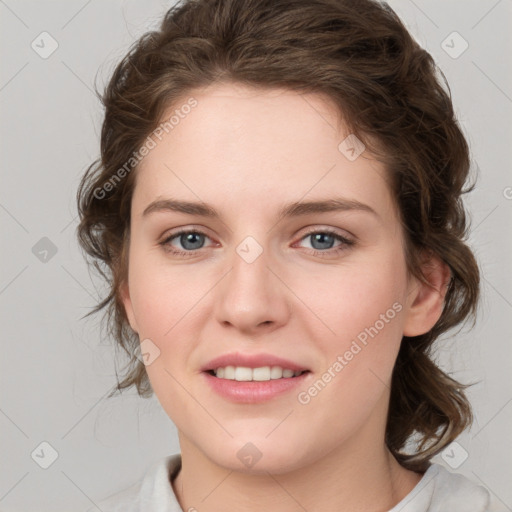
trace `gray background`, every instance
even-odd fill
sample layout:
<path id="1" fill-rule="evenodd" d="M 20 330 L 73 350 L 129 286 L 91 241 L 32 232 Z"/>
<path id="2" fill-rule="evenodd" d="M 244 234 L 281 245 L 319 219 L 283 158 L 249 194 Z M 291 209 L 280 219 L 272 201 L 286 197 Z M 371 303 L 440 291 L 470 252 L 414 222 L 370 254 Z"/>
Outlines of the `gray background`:
<path id="1" fill-rule="evenodd" d="M 100 330 L 100 316 L 88 321 L 80 319 L 105 291 L 100 282 L 90 275 L 75 242 L 76 212 L 74 195 L 82 172 L 99 153 L 100 104 L 92 92 L 96 72 L 100 87 L 136 37 L 154 26 L 171 3 L 154 0 L 24 1 L 0 0 L 1 65 L 0 69 L 1 157 L 0 219 L 1 230 L 0 300 L 2 333 L 0 420 L 1 437 L 0 502 L 1 511 L 85 511 L 101 498 L 138 480 L 151 463 L 179 450 L 175 427 L 155 399 L 141 400 L 134 391 L 117 398 L 104 399 L 115 381 L 115 351 Z M 479 381 L 468 391 L 477 418 L 471 430 L 461 435 L 456 444 L 434 460 L 487 487 L 504 510 L 512 510 L 512 453 L 511 316 L 512 176 L 510 165 L 512 93 L 511 48 L 512 0 L 466 1 L 393 0 L 389 4 L 398 12 L 420 44 L 431 52 L 449 81 L 457 114 L 470 144 L 474 169 L 480 171 L 477 189 L 466 200 L 472 217 L 471 243 L 483 271 L 483 297 L 476 327 L 445 339 L 438 352 L 440 365 L 464 382 Z M 42 53 L 52 47 L 45 30 L 59 44 L 55 52 L 45 59 L 30 46 L 34 40 Z M 457 31 L 470 46 L 459 56 L 464 41 L 451 33 Z"/>

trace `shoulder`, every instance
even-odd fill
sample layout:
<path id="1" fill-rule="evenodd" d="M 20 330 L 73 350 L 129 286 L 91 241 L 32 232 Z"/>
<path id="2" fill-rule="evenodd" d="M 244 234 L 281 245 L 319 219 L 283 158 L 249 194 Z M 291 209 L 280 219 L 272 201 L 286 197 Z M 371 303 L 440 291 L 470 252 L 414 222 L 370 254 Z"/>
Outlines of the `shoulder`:
<path id="1" fill-rule="evenodd" d="M 93 507 L 87 510 L 87 512 L 96 512 L 99 508 L 103 512 L 147 512 L 160 511 L 164 510 L 168 512 L 182 512 L 172 487 L 171 482 L 171 476 L 181 467 L 181 458 L 180 454 L 176 454 L 163 458 L 152 464 L 147 470 L 141 479 L 124 489 L 101 500 Z"/>
<path id="2" fill-rule="evenodd" d="M 431 506 L 432 512 L 444 510 L 461 511 L 484 512 L 488 512 L 490 501 L 490 494 L 486 488 L 457 473 L 453 473 L 441 465 L 435 464 L 438 470 L 435 479 L 435 484 Z"/>
<path id="3" fill-rule="evenodd" d="M 453 473 L 440 464 L 432 463 L 419 482 L 407 496 L 394 507 L 389 512 L 478 512 L 491 512 L 490 505 L 490 494 L 486 488 L 475 483 L 463 475 L 457 473 Z"/>

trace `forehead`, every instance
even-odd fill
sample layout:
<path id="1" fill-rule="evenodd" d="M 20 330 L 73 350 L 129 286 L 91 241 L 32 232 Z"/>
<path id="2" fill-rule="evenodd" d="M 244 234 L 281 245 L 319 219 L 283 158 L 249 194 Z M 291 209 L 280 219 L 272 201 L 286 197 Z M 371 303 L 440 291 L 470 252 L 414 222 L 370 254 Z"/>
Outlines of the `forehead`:
<path id="1" fill-rule="evenodd" d="M 155 146 L 138 166 L 133 208 L 140 212 L 148 202 L 167 195 L 193 201 L 203 201 L 226 207 L 251 209 L 255 212 L 263 207 L 269 209 L 274 201 L 278 205 L 305 197 L 310 200 L 336 194 L 372 204 L 375 209 L 388 209 L 391 205 L 383 166 L 365 151 L 352 162 L 339 147 L 349 134 L 332 103 L 324 96 L 316 94 L 302 94 L 284 89 L 258 89 L 236 84 L 217 85 L 193 90 L 171 106 L 162 117 L 163 124 L 173 115 L 174 122 L 157 137 L 153 136 Z M 191 108 L 183 108 L 185 104 L 195 105 Z"/>

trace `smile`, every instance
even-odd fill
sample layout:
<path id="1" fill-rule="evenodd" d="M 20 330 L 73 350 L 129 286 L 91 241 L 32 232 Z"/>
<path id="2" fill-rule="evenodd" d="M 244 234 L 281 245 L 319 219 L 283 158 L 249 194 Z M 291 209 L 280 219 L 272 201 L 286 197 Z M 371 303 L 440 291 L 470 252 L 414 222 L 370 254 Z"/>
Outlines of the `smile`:
<path id="1" fill-rule="evenodd" d="M 210 374 L 215 376 L 221 379 L 241 381 L 266 381 L 287 378 L 298 377 L 305 371 L 284 368 L 277 366 L 265 366 L 254 368 L 239 366 L 226 366 L 224 367 L 220 367 L 210 371 Z"/>

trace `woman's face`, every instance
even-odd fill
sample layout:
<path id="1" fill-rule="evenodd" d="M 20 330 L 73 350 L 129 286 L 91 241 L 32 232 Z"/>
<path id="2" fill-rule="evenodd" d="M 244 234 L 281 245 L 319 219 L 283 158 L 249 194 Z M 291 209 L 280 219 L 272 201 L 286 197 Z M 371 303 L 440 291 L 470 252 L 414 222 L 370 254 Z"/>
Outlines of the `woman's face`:
<path id="1" fill-rule="evenodd" d="M 415 281 L 407 278 L 400 225 L 381 165 L 349 140 L 340 145 L 349 134 L 338 128 L 333 108 L 318 95 L 301 95 L 287 90 L 258 91 L 226 83 L 189 94 L 194 100 L 173 106 L 164 119 L 177 110 L 171 125 L 153 134 L 151 148 L 138 169 L 132 205 L 128 284 L 123 296 L 131 326 L 139 334 L 152 387 L 161 404 L 179 430 L 180 438 L 223 467 L 246 471 L 282 472 L 307 465 L 324 456 L 383 440 L 391 374 L 403 334 L 415 329 L 410 313 Z M 282 378 L 275 366 L 306 373 L 291 377 L 287 371 Z M 198 204 L 176 209 L 170 201 Z M 221 370 L 218 377 L 207 371 L 232 366 L 243 368 Z M 181 229 L 193 233 L 176 235 Z"/>

